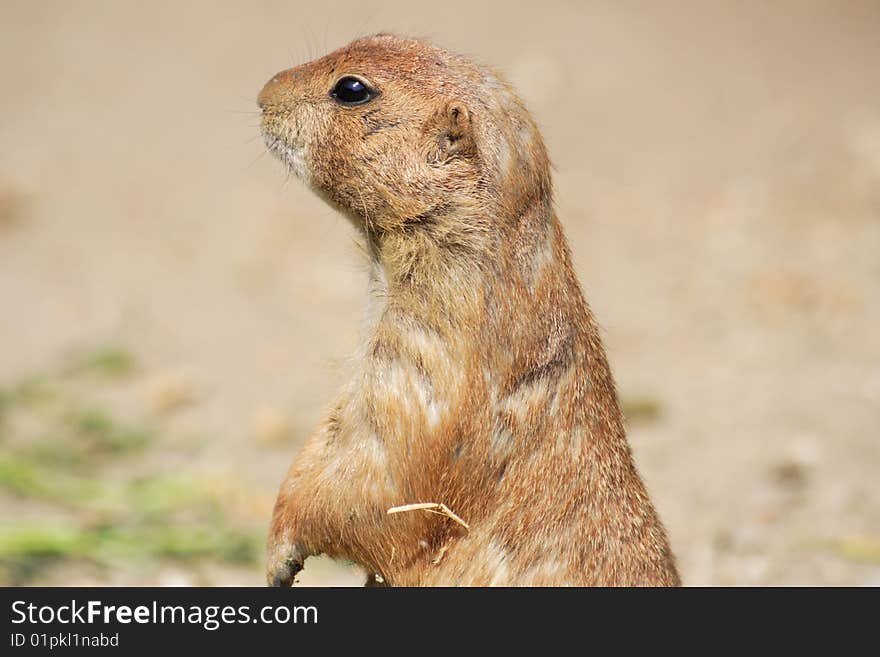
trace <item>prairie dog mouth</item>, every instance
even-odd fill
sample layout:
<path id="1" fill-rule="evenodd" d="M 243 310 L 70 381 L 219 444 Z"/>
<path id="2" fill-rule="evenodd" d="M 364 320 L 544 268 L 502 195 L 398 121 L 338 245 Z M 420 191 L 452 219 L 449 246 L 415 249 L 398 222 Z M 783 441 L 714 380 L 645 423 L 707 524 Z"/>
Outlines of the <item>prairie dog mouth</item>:
<path id="1" fill-rule="evenodd" d="M 292 140 L 274 133 L 269 128 L 264 126 L 263 131 L 263 139 L 268 151 L 274 155 L 286 165 L 289 171 L 305 182 L 308 182 L 310 177 L 306 157 L 307 153 L 305 144 L 297 140 Z"/>

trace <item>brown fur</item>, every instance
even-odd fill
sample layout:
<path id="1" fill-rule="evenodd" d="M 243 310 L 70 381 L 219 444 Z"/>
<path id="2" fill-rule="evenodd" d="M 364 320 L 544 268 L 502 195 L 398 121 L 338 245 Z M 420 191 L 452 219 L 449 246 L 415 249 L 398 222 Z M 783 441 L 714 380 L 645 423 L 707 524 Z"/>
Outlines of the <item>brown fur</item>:
<path id="1" fill-rule="evenodd" d="M 676 585 L 679 580 L 667 539 L 632 461 L 613 381 L 596 325 L 576 279 L 561 225 L 554 213 L 548 156 L 534 122 L 511 88 L 490 70 L 427 43 L 382 34 L 358 40 L 322 58 L 274 76 L 259 94 L 267 145 L 325 199 L 348 216 L 362 234 L 373 262 L 366 330 L 351 379 L 289 470 L 276 502 L 268 546 L 268 581 L 287 586 L 308 556 L 322 553 L 354 561 L 391 585 Z M 348 73 L 362 77 L 380 92 L 374 100 L 356 107 L 341 106 L 328 94 L 338 79 Z M 389 507 L 420 502 L 442 503 L 469 524 L 469 530 L 446 516 L 419 511 L 387 515 Z"/>

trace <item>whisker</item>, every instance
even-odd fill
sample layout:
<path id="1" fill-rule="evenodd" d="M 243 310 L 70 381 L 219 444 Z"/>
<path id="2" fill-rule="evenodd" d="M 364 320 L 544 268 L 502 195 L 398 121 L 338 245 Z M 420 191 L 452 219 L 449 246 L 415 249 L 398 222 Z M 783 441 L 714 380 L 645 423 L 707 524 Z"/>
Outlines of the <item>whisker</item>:
<path id="1" fill-rule="evenodd" d="M 269 153 L 268 149 L 264 149 L 247 165 L 246 169 L 250 169 L 258 162 L 267 154 Z"/>

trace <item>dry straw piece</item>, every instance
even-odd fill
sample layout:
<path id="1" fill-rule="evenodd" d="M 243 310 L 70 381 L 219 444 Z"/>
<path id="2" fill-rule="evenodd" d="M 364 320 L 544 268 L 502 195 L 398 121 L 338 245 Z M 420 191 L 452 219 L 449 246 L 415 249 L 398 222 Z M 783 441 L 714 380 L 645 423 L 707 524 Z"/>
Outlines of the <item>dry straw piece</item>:
<path id="1" fill-rule="evenodd" d="M 448 517 L 462 526 L 469 531 L 469 525 L 460 517 L 452 511 L 445 504 L 429 502 L 427 503 L 416 503 L 393 507 L 387 510 L 387 514 L 392 514 L 420 510 L 424 510 L 439 515 L 443 515 Z"/>

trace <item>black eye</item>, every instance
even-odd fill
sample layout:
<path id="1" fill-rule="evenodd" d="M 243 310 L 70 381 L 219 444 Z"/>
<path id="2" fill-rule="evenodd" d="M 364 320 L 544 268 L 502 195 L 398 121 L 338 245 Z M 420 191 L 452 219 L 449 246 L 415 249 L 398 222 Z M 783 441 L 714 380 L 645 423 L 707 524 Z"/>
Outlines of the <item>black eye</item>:
<path id="1" fill-rule="evenodd" d="M 360 79 L 350 76 L 346 76 L 339 80 L 331 92 L 331 95 L 340 103 L 346 105 L 356 105 L 366 103 L 377 95 L 375 91 Z"/>

